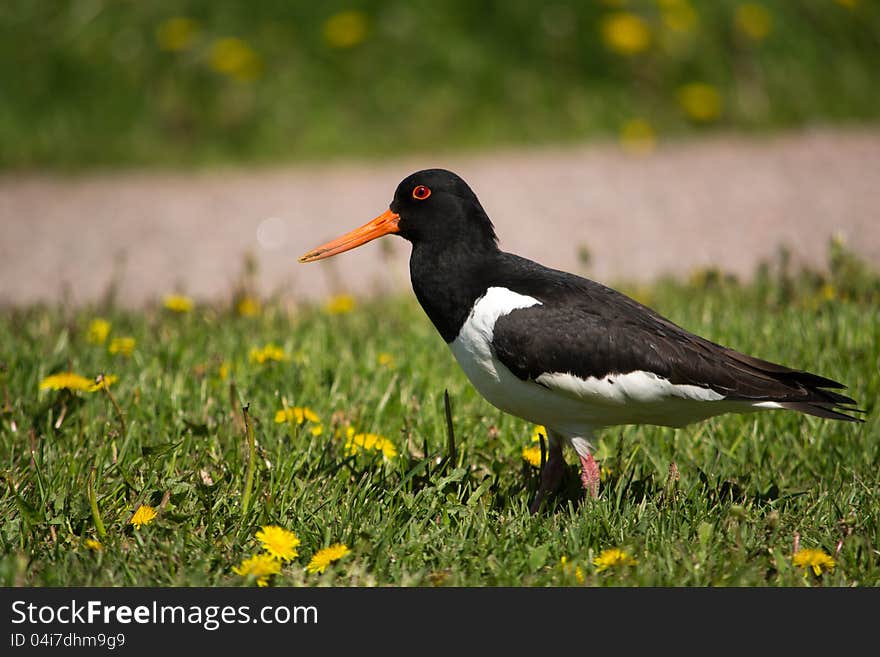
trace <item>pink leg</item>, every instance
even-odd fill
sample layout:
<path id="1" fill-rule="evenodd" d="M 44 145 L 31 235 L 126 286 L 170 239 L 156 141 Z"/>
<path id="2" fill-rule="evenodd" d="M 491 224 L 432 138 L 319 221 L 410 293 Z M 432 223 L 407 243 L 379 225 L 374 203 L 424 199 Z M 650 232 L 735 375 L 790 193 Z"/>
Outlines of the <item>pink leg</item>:
<path id="1" fill-rule="evenodd" d="M 582 468 L 581 478 L 583 487 L 593 499 L 597 498 L 599 493 L 600 477 L 600 468 L 593 457 L 591 453 L 587 457 L 579 456 L 581 462 Z"/>
<path id="2" fill-rule="evenodd" d="M 547 460 L 541 473 L 541 480 L 539 488 L 534 501 L 530 507 L 530 513 L 535 514 L 540 508 L 547 495 L 554 492 L 558 489 L 565 467 L 565 463 L 560 442 L 556 440 L 550 439 L 548 446 L 548 451 Z"/>

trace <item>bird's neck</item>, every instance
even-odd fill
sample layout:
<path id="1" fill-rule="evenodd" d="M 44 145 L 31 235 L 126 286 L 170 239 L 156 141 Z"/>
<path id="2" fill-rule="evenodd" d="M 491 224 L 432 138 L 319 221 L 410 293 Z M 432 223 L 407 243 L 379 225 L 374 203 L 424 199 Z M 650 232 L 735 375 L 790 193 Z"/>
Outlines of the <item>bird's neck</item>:
<path id="1" fill-rule="evenodd" d="M 458 242 L 454 245 L 414 244 L 410 260 L 410 271 L 413 290 L 420 304 L 445 341 L 452 342 L 457 336 L 477 299 L 484 294 L 487 287 L 484 272 L 491 269 L 491 263 L 501 254 L 495 244 L 467 243 Z"/>

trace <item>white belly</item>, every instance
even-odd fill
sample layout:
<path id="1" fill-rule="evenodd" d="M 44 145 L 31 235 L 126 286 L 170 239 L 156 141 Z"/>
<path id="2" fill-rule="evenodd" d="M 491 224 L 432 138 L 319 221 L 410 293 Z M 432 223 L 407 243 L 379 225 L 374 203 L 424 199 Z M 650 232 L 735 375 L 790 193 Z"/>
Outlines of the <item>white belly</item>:
<path id="1" fill-rule="evenodd" d="M 456 338 L 450 345 L 453 354 L 470 381 L 482 396 L 501 410 L 555 430 L 569 438 L 589 436 L 595 428 L 625 424 L 653 424 L 669 426 L 681 426 L 725 412 L 746 410 L 742 402 L 725 402 L 722 395 L 710 389 L 691 385 L 676 385 L 652 373 L 639 371 L 596 378 L 583 379 L 568 373 L 550 373 L 539 376 L 537 381 L 522 381 L 497 359 L 491 349 L 495 321 L 515 309 L 541 304 L 537 299 L 516 293 L 505 288 L 493 287 L 478 301 Z"/>

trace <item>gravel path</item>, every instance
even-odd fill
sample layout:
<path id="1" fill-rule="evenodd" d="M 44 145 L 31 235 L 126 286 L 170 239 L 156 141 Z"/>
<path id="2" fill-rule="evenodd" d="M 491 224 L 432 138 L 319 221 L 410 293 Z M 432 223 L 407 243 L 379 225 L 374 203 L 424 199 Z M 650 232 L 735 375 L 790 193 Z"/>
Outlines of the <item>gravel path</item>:
<path id="1" fill-rule="evenodd" d="M 648 157 L 630 156 L 611 144 L 435 157 L 410 157 L 392 161 L 175 173 L 133 172 L 66 177 L 29 174 L 0 176 L 0 304 L 18 304 L 62 299 L 83 304 L 100 298 L 114 277 L 120 282 L 119 301 L 132 307 L 176 289 L 202 299 L 227 297 L 241 271 L 246 251 L 257 257 L 261 292 L 317 299 L 339 291 L 368 294 L 408 288 L 408 244 L 392 237 L 322 263 L 301 266 L 295 259 L 305 251 L 374 217 L 385 209 L 399 180 L 415 169 L 440 166 L 456 171 L 474 187 L 495 225 L 504 248 L 557 268 L 579 271 L 601 281 L 649 280 L 667 272 L 681 275 L 708 264 L 746 276 L 782 242 L 790 248 L 795 262 L 824 265 L 828 238 L 839 232 L 853 249 L 880 267 L 880 130 L 816 131 L 765 139 L 723 137 L 664 146 Z M 585 245 L 593 256 L 588 272 L 578 263 L 578 250 Z"/>

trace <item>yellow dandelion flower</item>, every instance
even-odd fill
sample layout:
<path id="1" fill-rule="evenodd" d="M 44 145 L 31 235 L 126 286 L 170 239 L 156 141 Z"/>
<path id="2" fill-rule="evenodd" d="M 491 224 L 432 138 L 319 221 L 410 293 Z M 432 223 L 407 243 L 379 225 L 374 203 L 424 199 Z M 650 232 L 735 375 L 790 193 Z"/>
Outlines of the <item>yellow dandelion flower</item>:
<path id="1" fill-rule="evenodd" d="M 351 48 L 358 45 L 364 41 L 367 35 L 369 28 L 368 18 L 363 12 L 355 10 L 348 10 L 336 14 L 327 19 L 323 26 L 323 36 L 328 45 L 335 48 Z"/>
<path id="2" fill-rule="evenodd" d="M 307 422 L 312 424 L 309 430 L 312 435 L 317 436 L 323 434 L 323 428 L 320 419 L 316 413 L 307 407 L 289 407 L 277 411 L 275 417 L 275 422 L 280 424 L 285 422 L 297 425 L 301 425 Z"/>
<path id="3" fill-rule="evenodd" d="M 615 12 L 603 18 L 601 25 L 601 35 L 606 46 L 615 53 L 627 56 L 635 55 L 647 50 L 651 43 L 651 30 L 645 21 L 637 15 L 627 12 Z"/>
<path id="4" fill-rule="evenodd" d="M 822 575 L 823 570 L 831 572 L 836 566 L 835 560 L 821 549 L 802 549 L 795 553 L 792 559 L 793 566 L 805 568 L 805 576 L 807 573 L 807 569 L 810 568 L 816 576 Z"/>
<path id="5" fill-rule="evenodd" d="M 691 119 L 698 122 L 710 122 L 719 118 L 722 111 L 722 99 L 718 90 L 714 87 L 704 83 L 691 83 L 680 87 L 677 93 L 679 104 L 687 116 Z"/>
<path id="6" fill-rule="evenodd" d="M 394 368 L 395 364 L 394 358 L 391 354 L 382 352 L 377 356 L 377 361 L 380 366 L 386 367 L 390 369 Z"/>
<path id="7" fill-rule="evenodd" d="M 260 541 L 265 552 L 278 559 L 288 561 L 299 555 L 296 547 L 300 544 L 300 540 L 293 532 L 278 526 L 271 525 L 264 526 L 256 534 L 256 538 Z"/>
<path id="8" fill-rule="evenodd" d="M 192 299 L 183 295 L 171 294 L 165 296 L 163 300 L 163 306 L 170 311 L 178 313 L 189 313 L 193 308 L 193 303 Z"/>
<path id="9" fill-rule="evenodd" d="M 394 458 L 398 455 L 398 451 L 392 442 L 383 436 L 371 433 L 356 433 L 350 426 L 347 432 L 347 439 L 344 448 L 347 453 L 353 455 L 362 451 L 373 451 L 382 452 L 384 461 L 390 460 Z"/>
<path id="10" fill-rule="evenodd" d="M 156 518 L 157 514 L 156 510 L 152 507 L 147 505 L 140 505 L 129 521 L 136 529 L 141 529 L 141 526 L 149 524 Z"/>
<path id="11" fill-rule="evenodd" d="M 653 151 L 656 146 L 656 135 L 652 126 L 646 121 L 642 119 L 631 119 L 624 123 L 621 129 L 619 139 L 620 144 L 623 149 L 628 152 L 637 155 L 645 155 Z"/>
<path id="12" fill-rule="evenodd" d="M 307 407 L 290 407 L 277 411 L 275 418 L 276 423 L 291 422 L 295 422 L 300 425 L 306 421 L 316 423 L 320 423 L 320 418 L 314 411 Z"/>
<path id="13" fill-rule="evenodd" d="M 210 60 L 212 68 L 219 73 L 223 74 L 242 82 L 252 81 L 260 76 L 263 68 L 262 59 L 246 42 L 239 38 L 233 37 L 227 37 L 216 40 L 212 45 L 210 53 Z"/>
<path id="14" fill-rule="evenodd" d="M 596 567 L 597 573 L 613 567 L 624 566 L 628 566 L 636 564 L 637 560 L 633 559 L 628 553 L 618 548 L 611 548 L 602 551 L 599 556 L 593 558 L 593 563 Z"/>
<path id="15" fill-rule="evenodd" d="M 96 318 L 90 323 L 87 334 L 87 339 L 90 343 L 97 344 L 102 344 L 106 341 L 111 329 L 111 322 L 101 318 Z"/>
<path id="16" fill-rule="evenodd" d="M 834 285 L 830 283 L 826 283 L 822 285 L 820 291 L 820 295 L 823 300 L 829 301 L 834 300 L 837 295 L 836 289 Z"/>
<path id="17" fill-rule="evenodd" d="M 307 572 L 315 574 L 323 572 L 331 563 L 339 560 L 351 552 L 351 551 L 345 544 L 337 543 L 326 548 L 319 550 L 312 558 L 306 567 Z"/>
<path id="18" fill-rule="evenodd" d="M 173 17 L 161 23 L 156 29 L 156 40 L 160 49 L 166 51 L 184 51 L 190 49 L 194 44 L 199 32 L 199 26 L 196 20 L 185 17 Z"/>
<path id="19" fill-rule="evenodd" d="M 219 364 L 218 370 L 218 376 L 220 380 L 224 381 L 228 378 L 230 371 L 230 366 L 228 362 L 224 361 Z"/>
<path id="20" fill-rule="evenodd" d="M 270 361 L 281 362 L 290 360 L 283 348 L 278 346 L 273 343 L 270 343 L 260 348 L 255 347 L 250 350 L 249 360 L 254 363 L 263 364 Z"/>
<path id="21" fill-rule="evenodd" d="M 765 39 L 771 33 L 773 20 L 771 14 L 763 5 L 756 3 L 746 3 L 739 5 L 736 9 L 735 18 L 736 26 L 744 35 L 753 40 L 758 41 Z"/>
<path id="22" fill-rule="evenodd" d="M 249 317 L 254 317 L 259 315 L 261 311 L 261 303 L 257 298 L 250 296 L 245 296 L 240 299 L 236 305 L 236 311 L 240 316 Z"/>
<path id="23" fill-rule="evenodd" d="M 540 436 L 544 435 L 546 441 L 548 434 L 546 427 L 542 425 L 535 425 L 531 437 L 532 442 L 540 442 Z"/>
<path id="24" fill-rule="evenodd" d="M 55 390 L 67 389 L 72 391 L 76 390 L 83 391 L 90 391 L 95 381 L 72 372 L 61 372 L 46 377 L 39 383 L 39 389 L 44 390 L 48 389 Z"/>
<path id="25" fill-rule="evenodd" d="M 264 587 L 268 585 L 268 581 L 270 576 L 280 573 L 281 569 L 281 562 L 267 553 L 263 553 L 251 557 L 242 561 L 240 565 L 232 568 L 234 573 L 244 577 L 252 576 L 256 578 L 256 582 L 259 587 Z"/>
<path id="26" fill-rule="evenodd" d="M 100 381 L 94 381 L 89 388 L 89 392 L 94 392 L 103 389 L 107 388 L 118 380 L 118 376 L 114 375 L 101 375 Z"/>
<path id="27" fill-rule="evenodd" d="M 522 448 L 522 458 L 531 465 L 535 467 L 540 467 L 541 463 L 541 452 L 540 445 L 530 445 Z"/>
<path id="28" fill-rule="evenodd" d="M 114 355 L 129 356 L 132 354 L 136 345 L 136 340 L 132 337 L 119 337 L 112 340 L 108 348 L 109 353 Z"/>
<path id="29" fill-rule="evenodd" d="M 332 297 L 325 303 L 324 308 L 327 313 L 332 314 L 343 314 L 351 312 L 355 306 L 355 300 L 353 296 L 345 294 L 341 294 Z"/>
<path id="30" fill-rule="evenodd" d="M 86 538 L 83 544 L 86 548 L 97 552 L 103 550 L 103 545 L 98 540 L 91 538 Z"/>

